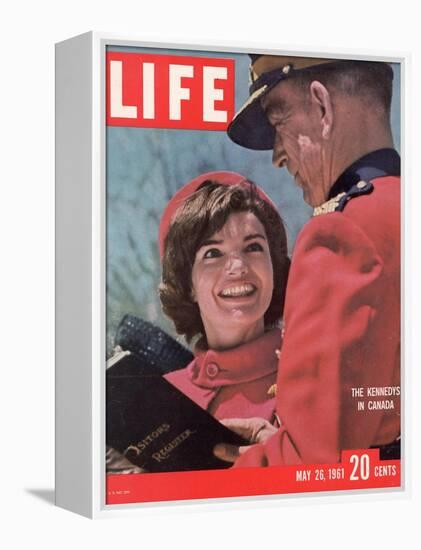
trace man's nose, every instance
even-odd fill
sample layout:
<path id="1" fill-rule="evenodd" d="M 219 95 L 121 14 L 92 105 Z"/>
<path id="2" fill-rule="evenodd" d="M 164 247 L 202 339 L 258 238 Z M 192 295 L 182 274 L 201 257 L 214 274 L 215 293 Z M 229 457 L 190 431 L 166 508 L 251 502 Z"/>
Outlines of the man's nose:
<path id="1" fill-rule="evenodd" d="M 225 266 L 226 272 L 230 275 L 242 275 L 246 274 L 248 270 L 248 266 L 246 260 L 242 254 L 233 254 L 228 256 Z"/>
<path id="2" fill-rule="evenodd" d="M 281 137 L 278 133 L 276 133 L 274 143 L 273 149 L 272 162 L 275 167 L 282 167 L 287 161 L 287 156 L 284 149 Z"/>

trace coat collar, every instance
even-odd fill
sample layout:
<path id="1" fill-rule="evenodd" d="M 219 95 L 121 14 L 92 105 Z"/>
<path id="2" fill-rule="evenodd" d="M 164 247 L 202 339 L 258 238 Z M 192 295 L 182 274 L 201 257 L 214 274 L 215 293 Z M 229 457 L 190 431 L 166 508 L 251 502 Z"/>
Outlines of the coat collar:
<path id="1" fill-rule="evenodd" d="M 191 380 L 195 385 L 209 389 L 256 380 L 277 371 L 278 362 L 276 351 L 281 346 L 281 331 L 277 327 L 256 339 L 241 346 L 225 351 L 208 350 L 204 352 L 199 352 L 194 360 L 188 367 L 188 373 Z"/>
<path id="2" fill-rule="evenodd" d="M 348 191 L 362 180 L 368 182 L 375 178 L 387 176 L 396 176 L 400 175 L 400 157 L 396 150 L 389 148 L 384 148 L 367 154 L 356 161 L 343 172 L 336 181 L 330 190 L 328 199 L 332 199 L 340 193 Z"/>

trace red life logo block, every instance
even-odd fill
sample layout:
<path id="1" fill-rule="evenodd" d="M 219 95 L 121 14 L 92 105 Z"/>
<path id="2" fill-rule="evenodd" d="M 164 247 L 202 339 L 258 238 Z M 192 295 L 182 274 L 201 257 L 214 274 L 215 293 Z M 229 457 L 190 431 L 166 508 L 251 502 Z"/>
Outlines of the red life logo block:
<path id="1" fill-rule="evenodd" d="M 106 120 L 108 126 L 123 126 L 207 130 L 225 130 L 234 115 L 235 63 L 233 59 L 128 53 L 124 52 L 108 52 L 106 58 Z"/>

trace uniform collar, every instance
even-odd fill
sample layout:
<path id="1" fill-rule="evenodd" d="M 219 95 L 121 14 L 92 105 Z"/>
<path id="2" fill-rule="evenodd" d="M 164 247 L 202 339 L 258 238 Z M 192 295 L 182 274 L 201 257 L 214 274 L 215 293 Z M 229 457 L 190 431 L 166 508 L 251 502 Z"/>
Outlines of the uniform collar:
<path id="1" fill-rule="evenodd" d="M 385 148 L 366 154 L 355 162 L 342 173 L 331 188 L 328 196 L 328 200 L 343 192 L 347 192 L 355 185 L 362 180 L 368 182 L 377 177 L 392 176 L 400 176 L 400 157 L 396 150 L 389 148 Z"/>
<path id="2" fill-rule="evenodd" d="M 276 351 L 281 346 L 281 331 L 277 327 L 256 339 L 238 347 L 224 351 L 209 350 L 199 353 L 189 367 L 189 375 L 193 383 L 204 388 L 213 388 L 252 381 L 276 372 L 278 363 Z"/>

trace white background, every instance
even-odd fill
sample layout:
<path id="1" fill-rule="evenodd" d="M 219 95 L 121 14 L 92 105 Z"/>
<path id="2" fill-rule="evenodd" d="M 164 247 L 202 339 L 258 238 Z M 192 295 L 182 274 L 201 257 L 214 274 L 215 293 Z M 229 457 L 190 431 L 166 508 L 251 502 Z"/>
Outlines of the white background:
<path id="1" fill-rule="evenodd" d="M 0 17 L 1 34 L 0 95 L 1 202 L 0 333 L 2 337 L 0 402 L 1 426 L 0 544 L 5 548 L 71 548 L 95 546 L 102 548 L 254 548 L 258 546 L 329 548 L 419 548 L 421 516 L 420 463 L 420 367 L 418 363 L 418 328 L 419 290 L 416 286 L 420 253 L 416 235 L 421 178 L 417 162 L 421 145 L 417 125 L 421 121 L 419 103 L 420 86 L 419 21 L 414 2 L 342 1 L 259 2 L 189 1 L 67 0 L 55 1 L 2 2 Z M 376 496 L 327 500 L 306 498 L 293 501 L 174 507 L 126 518 L 93 522 L 52 506 L 53 497 L 54 456 L 54 210 L 54 43 L 89 30 L 101 30 L 137 38 L 204 42 L 208 40 L 235 41 L 251 44 L 260 42 L 300 49 L 346 48 L 368 52 L 412 53 L 413 66 L 407 105 L 407 158 L 410 177 L 406 180 L 408 227 L 406 309 L 407 367 L 409 371 L 410 424 L 407 436 L 413 443 L 409 473 L 410 493 L 399 500 Z"/>

